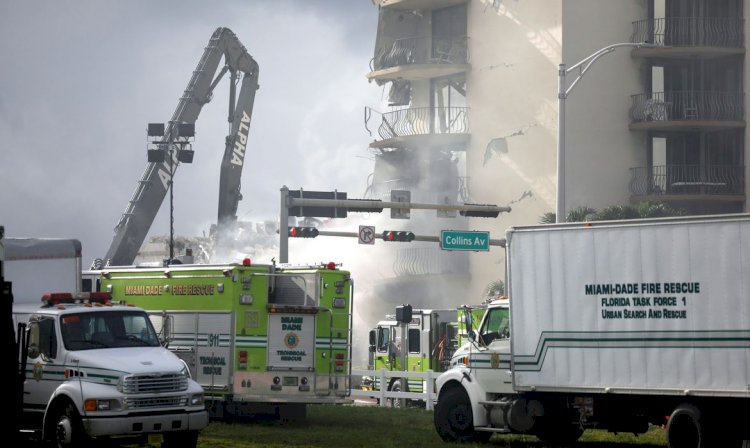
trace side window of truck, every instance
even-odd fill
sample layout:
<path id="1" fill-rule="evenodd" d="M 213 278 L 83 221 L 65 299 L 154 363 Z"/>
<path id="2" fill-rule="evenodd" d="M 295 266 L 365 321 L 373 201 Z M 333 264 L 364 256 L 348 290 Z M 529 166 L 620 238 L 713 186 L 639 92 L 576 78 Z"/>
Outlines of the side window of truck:
<path id="1" fill-rule="evenodd" d="M 53 318 L 42 318 L 37 320 L 33 320 L 29 325 L 30 335 L 28 357 L 33 358 L 43 356 L 50 359 L 55 359 L 57 352 L 57 339 L 55 331 L 55 322 Z"/>
<path id="2" fill-rule="evenodd" d="M 378 352 L 387 352 L 390 340 L 389 335 L 390 337 L 390 332 L 389 328 L 379 327 L 377 329 L 377 348 Z"/>
<path id="3" fill-rule="evenodd" d="M 420 329 L 409 329 L 408 332 L 409 332 L 408 337 L 409 353 L 420 353 Z"/>
<path id="4" fill-rule="evenodd" d="M 509 337 L 509 314 L 507 309 L 499 308 L 490 310 L 488 315 L 483 324 L 483 326 L 480 332 L 480 339 L 484 344 L 488 344 L 497 339 L 504 339 Z"/>

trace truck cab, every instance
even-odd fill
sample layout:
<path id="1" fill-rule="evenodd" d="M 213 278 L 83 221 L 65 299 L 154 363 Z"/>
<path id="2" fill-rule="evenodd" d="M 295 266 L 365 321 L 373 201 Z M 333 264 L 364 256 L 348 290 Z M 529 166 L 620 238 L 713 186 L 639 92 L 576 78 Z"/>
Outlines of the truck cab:
<path id="1" fill-rule="evenodd" d="M 488 303 L 480 322 L 476 322 L 477 315 L 473 309 L 465 308 L 463 314 L 464 327 L 470 329 L 467 334 L 468 342 L 459 347 L 453 355 L 449 363 L 455 377 L 459 378 L 463 376 L 465 371 L 477 377 L 484 386 L 486 390 L 495 393 L 506 393 L 511 392 L 510 360 L 510 311 L 507 297 L 503 297 Z M 449 377 L 443 377 L 444 381 Z M 477 331 L 472 329 L 478 327 Z"/>
<path id="2" fill-rule="evenodd" d="M 190 378 L 187 365 L 161 345 L 147 313 L 141 308 L 111 304 L 108 293 L 84 293 L 75 298 L 69 293 L 45 294 L 42 307 L 34 309 L 14 309 L 14 319 L 26 350 L 22 350 L 20 362 L 25 365 L 24 398 L 24 427 L 40 431 L 43 440 L 50 441 L 61 447 L 81 446 L 92 439 L 127 436 L 168 447 L 196 447 L 198 432 L 209 423 L 204 403 L 204 390 Z"/>
<path id="3" fill-rule="evenodd" d="M 368 363 L 370 370 L 375 370 L 425 372 L 429 369 L 440 373 L 448 367 L 451 356 L 456 348 L 458 333 L 456 318 L 456 309 L 413 309 L 410 321 L 406 326 L 405 343 L 401 334 L 401 325 L 392 314 L 378 322 L 370 332 L 369 355 Z M 425 390 L 424 378 L 408 378 L 406 391 L 419 393 Z M 398 378 L 391 378 L 386 387 L 390 391 L 401 391 L 401 385 Z M 380 390 L 379 378 L 373 378 L 373 388 Z M 404 354 L 405 364 L 402 360 L 402 350 L 407 350 Z M 393 400 L 394 406 L 397 400 Z"/>

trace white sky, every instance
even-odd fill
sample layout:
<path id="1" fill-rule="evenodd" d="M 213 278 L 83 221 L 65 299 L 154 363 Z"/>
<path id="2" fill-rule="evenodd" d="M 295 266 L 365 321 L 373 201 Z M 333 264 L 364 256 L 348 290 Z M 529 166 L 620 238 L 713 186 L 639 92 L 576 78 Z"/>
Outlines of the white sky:
<path id="1" fill-rule="evenodd" d="M 221 27 L 231 28 L 260 66 L 260 78 L 249 135 L 238 216 L 242 220 L 279 219 L 279 190 L 283 184 L 292 189 L 347 191 L 351 198 L 362 197 L 374 162 L 366 146 L 372 139 L 363 126 L 363 106 L 380 107 L 382 89 L 366 81 L 377 27 L 377 8 L 368 0 L 229 0 L 215 1 L 179 0 L 5 0 L 0 3 L 0 220 L 8 237 L 78 238 L 82 243 L 84 269 L 97 257 L 104 257 L 114 235 L 113 231 L 146 166 L 146 124 L 169 121 L 214 29 Z M 228 130 L 227 117 L 228 80 L 224 80 L 216 89 L 213 101 L 204 107 L 196 124 L 195 159 L 192 165 L 182 165 L 175 177 L 175 234 L 189 236 L 205 234 L 216 220 L 220 163 Z M 146 239 L 169 232 L 168 195 Z"/>

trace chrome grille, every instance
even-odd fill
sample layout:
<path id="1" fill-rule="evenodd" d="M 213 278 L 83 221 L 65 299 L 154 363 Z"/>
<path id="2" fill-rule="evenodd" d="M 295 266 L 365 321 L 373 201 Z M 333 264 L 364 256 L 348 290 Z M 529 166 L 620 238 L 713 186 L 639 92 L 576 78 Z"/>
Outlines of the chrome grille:
<path id="1" fill-rule="evenodd" d="M 181 374 L 171 374 L 147 374 L 129 375 L 124 378 L 123 385 L 123 393 L 130 394 L 151 393 L 174 392 L 185 391 L 188 386 L 188 380 L 186 376 Z"/>
<path id="2" fill-rule="evenodd" d="M 157 407 L 186 406 L 187 402 L 187 397 L 181 396 L 173 396 L 171 397 L 159 397 L 137 398 L 127 398 L 123 400 L 127 409 L 132 409 L 153 408 Z"/>

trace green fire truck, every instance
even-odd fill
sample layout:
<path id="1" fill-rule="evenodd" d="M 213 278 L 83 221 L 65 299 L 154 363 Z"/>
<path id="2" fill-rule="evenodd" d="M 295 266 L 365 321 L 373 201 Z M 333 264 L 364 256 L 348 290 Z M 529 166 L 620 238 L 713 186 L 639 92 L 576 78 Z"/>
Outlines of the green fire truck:
<path id="1" fill-rule="evenodd" d="M 457 347 L 458 330 L 457 325 L 457 309 L 430 310 L 426 309 L 413 309 L 410 321 L 406 327 L 406 344 L 402 344 L 401 325 L 394 315 L 387 315 L 384 320 L 379 321 L 374 329 L 369 332 L 369 370 L 375 370 L 423 372 L 430 370 L 441 372 L 446 368 L 453 352 Z M 407 378 L 407 392 L 422 393 L 425 389 L 424 378 Z M 400 378 L 390 378 L 386 386 L 388 391 L 403 392 Z M 376 374 L 372 384 L 375 390 L 380 390 L 380 380 Z M 406 349 L 406 365 L 402 363 L 401 351 Z M 399 399 L 389 400 L 391 405 L 398 406 Z"/>
<path id="2" fill-rule="evenodd" d="M 351 370 L 352 280 L 349 272 L 339 269 L 334 262 L 315 266 L 255 265 L 246 259 L 240 264 L 208 265 L 170 265 L 166 267 L 110 267 L 90 273 L 86 277 L 95 277 L 95 288 L 112 294 L 113 301 L 122 301 L 148 310 L 155 327 L 169 348 L 186 362 L 194 379 L 205 388 L 208 409 L 213 418 L 268 414 L 284 419 L 304 418 L 307 404 L 322 403 L 349 403 Z"/>
<path id="3" fill-rule="evenodd" d="M 406 327 L 406 344 L 402 343 L 401 324 L 395 315 L 386 315 L 384 320 L 379 321 L 369 335 L 369 346 L 368 369 L 373 370 L 424 372 L 431 370 L 438 373 L 446 370 L 449 366 L 449 362 L 455 350 L 468 340 L 468 333 L 464 316 L 468 311 L 474 317 L 473 322 L 479 323 L 487 307 L 486 303 L 449 309 L 413 309 L 411 319 Z M 425 378 L 407 378 L 407 392 L 423 393 L 426 389 Z M 386 386 L 388 391 L 401 392 L 402 386 L 399 378 L 389 378 Z M 368 388 L 380 390 L 380 377 L 376 375 L 372 378 L 367 378 Z M 408 346 L 405 366 L 402 362 L 402 351 L 404 345 Z M 390 406 L 398 406 L 399 399 L 389 399 Z"/>

